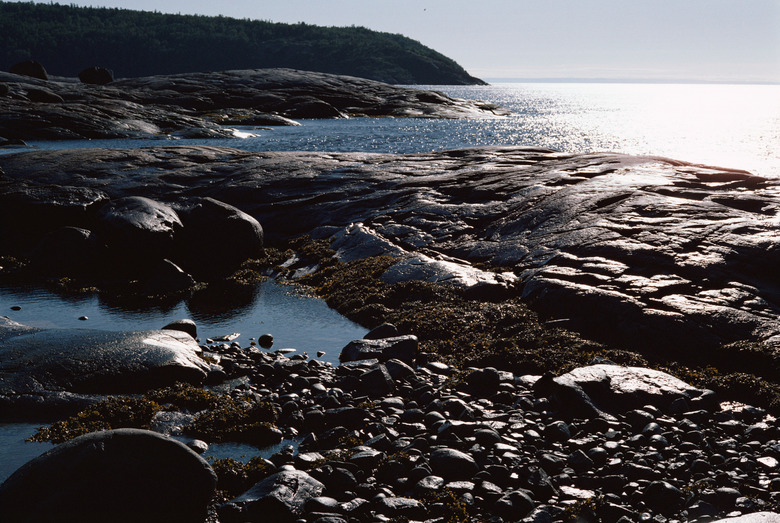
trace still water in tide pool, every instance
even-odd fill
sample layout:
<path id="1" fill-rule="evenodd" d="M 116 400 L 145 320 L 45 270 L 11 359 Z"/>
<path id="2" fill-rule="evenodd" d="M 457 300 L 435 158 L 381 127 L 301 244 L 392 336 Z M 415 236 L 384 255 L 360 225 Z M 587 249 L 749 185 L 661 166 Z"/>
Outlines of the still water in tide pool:
<path id="1" fill-rule="evenodd" d="M 98 147 L 136 147 L 166 144 L 204 144 L 234 147 L 251 151 L 298 150 L 315 151 L 413 153 L 486 145 L 517 145 L 540 146 L 572 153 L 609 151 L 633 154 L 651 154 L 696 163 L 746 170 L 761 176 L 780 178 L 780 85 L 661 84 L 561 83 L 499 83 L 489 86 L 425 86 L 459 98 L 483 100 L 496 103 L 513 111 L 514 115 L 502 118 L 447 120 L 400 118 L 358 118 L 335 120 L 306 120 L 301 126 L 250 130 L 258 136 L 241 139 L 199 140 L 103 140 L 30 143 L 39 148 Z"/>
<path id="2" fill-rule="evenodd" d="M 245 346 L 261 335 L 269 332 L 274 338 L 273 350 L 294 348 L 298 354 L 305 352 L 313 358 L 319 350 L 326 354 L 318 359 L 336 364 L 341 348 L 352 340 L 362 338 L 366 329 L 340 315 L 322 300 L 304 294 L 295 287 L 268 281 L 254 287 L 222 289 L 214 288 L 197 292 L 184 301 L 168 304 L 152 302 L 136 303 L 117 302 L 94 294 L 72 296 L 59 294 L 43 288 L 26 288 L 0 287 L 0 314 L 20 323 L 40 328 L 86 328 L 104 330 L 135 330 L 158 329 L 176 319 L 189 318 L 196 322 L 200 341 L 237 333 L 241 335 L 233 340 Z"/>

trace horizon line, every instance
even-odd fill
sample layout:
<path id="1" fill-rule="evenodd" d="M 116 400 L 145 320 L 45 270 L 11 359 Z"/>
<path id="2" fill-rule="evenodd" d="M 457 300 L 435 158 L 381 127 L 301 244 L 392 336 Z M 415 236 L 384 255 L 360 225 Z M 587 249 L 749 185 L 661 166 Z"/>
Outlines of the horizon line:
<path id="1" fill-rule="evenodd" d="M 490 83 L 606 83 L 626 83 L 649 84 L 710 84 L 733 85 L 780 85 L 780 80 L 725 80 L 685 79 L 632 78 L 594 78 L 572 77 L 485 77 L 481 80 Z"/>

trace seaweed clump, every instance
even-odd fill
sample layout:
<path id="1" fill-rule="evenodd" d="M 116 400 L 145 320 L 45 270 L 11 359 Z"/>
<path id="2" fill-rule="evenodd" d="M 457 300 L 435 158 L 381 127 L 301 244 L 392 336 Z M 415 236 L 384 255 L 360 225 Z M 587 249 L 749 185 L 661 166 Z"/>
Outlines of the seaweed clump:
<path id="1" fill-rule="evenodd" d="M 81 436 L 88 433 L 119 428 L 137 428 L 148 429 L 155 414 L 163 408 L 156 402 L 145 398 L 121 397 L 109 397 L 76 414 L 66 420 L 58 421 L 47 427 L 42 427 L 28 440 L 39 442 L 49 441 L 56 444 Z"/>
<path id="2" fill-rule="evenodd" d="M 309 285 L 334 308 L 349 318 L 369 328 L 387 322 L 395 324 L 402 333 L 419 336 L 421 350 L 457 367 L 490 366 L 518 373 L 562 372 L 587 363 L 598 355 L 618 363 L 639 364 L 646 363 L 638 353 L 610 349 L 602 344 L 584 339 L 574 332 L 549 326 L 517 296 L 509 296 L 501 300 L 483 301 L 470 298 L 465 291 L 452 286 L 419 281 L 388 283 L 381 280 L 382 274 L 398 260 L 388 256 L 380 256 L 343 263 L 335 263 L 301 279 L 301 283 Z"/>
<path id="3" fill-rule="evenodd" d="M 232 458 L 214 459 L 210 464 L 217 476 L 217 497 L 224 501 L 231 499 L 246 491 L 258 482 L 274 473 L 277 469 L 274 465 L 261 457 L 253 457 L 246 464 Z"/>
<path id="4" fill-rule="evenodd" d="M 271 403 L 254 401 L 247 399 L 235 399 L 229 396 L 221 396 L 213 407 L 198 413 L 193 421 L 183 429 L 186 434 L 212 442 L 233 441 L 262 446 L 276 443 L 282 439 L 282 432 L 274 424 L 277 419 L 277 412 Z"/>
<path id="5" fill-rule="evenodd" d="M 31 437 L 30 441 L 61 443 L 70 439 L 92 432 L 122 428 L 134 428 L 149 429 L 154 416 L 161 411 L 182 411 L 195 413 L 193 421 L 182 429 L 186 434 L 211 442 L 234 441 L 263 446 L 280 441 L 283 433 L 274 425 L 277 419 L 277 412 L 272 404 L 247 398 L 236 398 L 186 384 L 178 383 L 172 386 L 147 392 L 144 397 L 116 396 L 108 397 L 66 419 L 41 428 Z"/>
<path id="6" fill-rule="evenodd" d="M 557 375 L 600 359 L 626 365 L 650 367 L 666 371 L 696 386 L 710 388 L 729 398 L 765 407 L 774 413 L 780 413 L 780 384 L 776 381 L 780 368 L 780 350 L 759 343 L 746 341 L 717 346 L 704 357 L 700 354 L 677 354 L 675 362 L 661 352 L 631 350 L 590 340 L 575 332 L 545 321 L 516 294 L 506 293 L 491 300 L 475 299 L 466 292 L 450 285 L 417 281 L 389 283 L 382 280 L 382 274 L 399 259 L 389 256 L 371 257 L 343 263 L 335 260 L 334 253 L 319 243 L 312 245 L 303 237 L 289 247 L 294 251 L 304 248 L 310 264 L 316 264 L 320 269 L 297 280 L 311 287 L 340 313 L 370 329 L 384 322 L 395 324 L 402 334 L 416 334 L 420 341 L 420 350 L 458 368 L 490 366 L 520 374 L 550 372 Z"/>

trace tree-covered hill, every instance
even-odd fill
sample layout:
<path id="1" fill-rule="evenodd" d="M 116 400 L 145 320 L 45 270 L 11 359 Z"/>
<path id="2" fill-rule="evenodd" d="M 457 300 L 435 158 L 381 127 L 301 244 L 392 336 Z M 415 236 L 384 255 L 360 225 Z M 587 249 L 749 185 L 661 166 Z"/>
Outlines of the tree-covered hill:
<path id="1" fill-rule="evenodd" d="M 176 15 L 111 8 L 89 8 L 51 4 L 0 2 L 0 69 L 7 70 L 16 63 L 25 60 L 35 60 L 42 63 L 50 75 L 75 76 L 85 68 L 98 65 L 113 70 L 116 77 L 130 77 L 189 72 L 284 67 L 357 76 L 397 84 L 479 84 L 482 80 L 472 77 L 454 61 L 414 40 L 401 35 L 379 32 L 360 27 L 323 27 L 305 24 L 287 24 L 194 15 Z"/>

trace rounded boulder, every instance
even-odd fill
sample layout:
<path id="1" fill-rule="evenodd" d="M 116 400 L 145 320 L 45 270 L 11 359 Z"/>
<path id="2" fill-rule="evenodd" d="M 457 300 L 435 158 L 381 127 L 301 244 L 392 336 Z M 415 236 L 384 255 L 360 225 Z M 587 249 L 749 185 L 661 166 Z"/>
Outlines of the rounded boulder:
<path id="1" fill-rule="evenodd" d="M 94 66 L 82 70 L 78 75 L 79 80 L 84 84 L 99 85 L 104 85 L 114 81 L 113 72 L 103 67 Z"/>
<path id="2" fill-rule="evenodd" d="M 36 78 L 43 80 L 48 80 L 48 75 L 43 65 L 36 61 L 32 60 L 18 62 L 10 68 L 9 72 L 14 74 Z"/>
<path id="3" fill-rule="evenodd" d="M 8 523 L 34 521 L 125 522 L 203 522 L 207 515 L 207 508 L 215 493 L 216 475 L 207 462 L 180 442 L 153 432 L 136 429 L 120 429 L 88 434 L 62 444 L 24 465 L 0 486 L 0 519 Z"/>
<path id="4" fill-rule="evenodd" d="M 199 198 L 194 204 L 179 210 L 184 228 L 177 239 L 177 259 L 184 269 L 200 277 L 209 278 L 225 276 L 237 269 L 242 262 L 262 255 L 264 236 L 262 227 L 256 219 L 237 208 L 212 198 Z"/>

